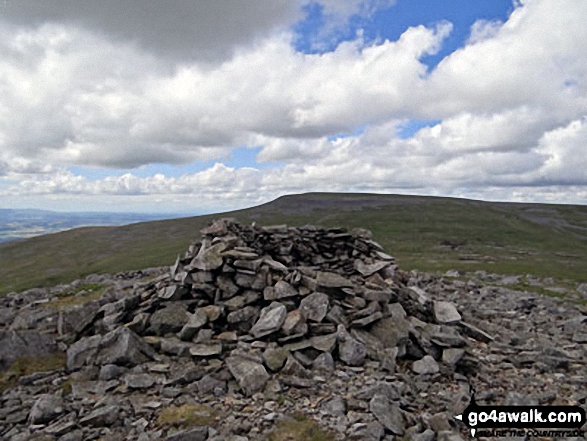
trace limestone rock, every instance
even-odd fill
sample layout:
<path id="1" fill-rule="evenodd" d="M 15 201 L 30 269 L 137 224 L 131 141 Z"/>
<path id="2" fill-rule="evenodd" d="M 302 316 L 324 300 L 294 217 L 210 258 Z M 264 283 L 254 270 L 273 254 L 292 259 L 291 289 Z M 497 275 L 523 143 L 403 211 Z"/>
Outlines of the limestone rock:
<path id="1" fill-rule="evenodd" d="M 449 324 L 457 323 L 461 320 L 461 316 L 454 305 L 452 303 L 444 301 L 435 301 L 433 304 L 434 317 L 438 323 Z"/>
<path id="2" fill-rule="evenodd" d="M 236 356 L 232 356 L 226 359 L 227 366 L 233 376 L 247 395 L 251 395 L 256 392 L 262 390 L 266 383 L 271 378 L 263 366 L 264 365 L 242 357 Z"/>
<path id="3" fill-rule="evenodd" d="M 431 355 L 426 355 L 421 359 L 414 362 L 412 366 L 413 371 L 419 374 L 434 374 L 439 372 L 439 366 L 435 359 Z"/>
<path id="4" fill-rule="evenodd" d="M 35 402 L 31 410 L 29 417 L 30 421 L 34 424 L 44 424 L 48 423 L 64 412 L 63 399 L 54 395 L 46 394 L 39 397 Z"/>
<path id="5" fill-rule="evenodd" d="M 287 315 L 287 310 L 285 306 L 278 302 L 273 302 L 267 307 L 262 309 L 260 317 L 249 332 L 257 338 L 259 338 L 275 332 L 280 329 Z"/>
<path id="6" fill-rule="evenodd" d="M 404 419 L 398 404 L 390 402 L 388 398 L 380 394 L 376 394 L 369 403 L 369 409 L 381 424 L 395 435 L 402 436 L 405 431 L 405 424 Z"/>
<path id="7" fill-rule="evenodd" d="M 328 311 L 329 305 L 329 297 L 323 293 L 316 292 L 309 295 L 303 299 L 300 303 L 300 309 L 302 316 L 311 321 L 317 322 L 321 322 L 325 318 Z"/>
<path id="8" fill-rule="evenodd" d="M 364 344 L 354 339 L 346 330 L 342 325 L 339 325 L 337 330 L 338 334 L 338 346 L 340 359 L 347 364 L 351 366 L 357 366 L 362 364 L 366 355 L 366 348 Z"/>

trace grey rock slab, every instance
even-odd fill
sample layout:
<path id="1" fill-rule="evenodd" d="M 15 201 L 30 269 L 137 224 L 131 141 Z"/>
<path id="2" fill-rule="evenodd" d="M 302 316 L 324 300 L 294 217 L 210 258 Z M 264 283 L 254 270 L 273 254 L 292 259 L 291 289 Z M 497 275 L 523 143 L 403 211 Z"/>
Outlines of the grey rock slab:
<path id="1" fill-rule="evenodd" d="M 323 352 L 332 352 L 336 346 L 338 335 L 337 333 L 331 333 L 331 334 L 315 336 L 310 339 L 313 348 Z"/>
<path id="2" fill-rule="evenodd" d="M 323 410 L 330 415 L 335 416 L 344 416 L 346 412 L 346 404 L 345 400 L 341 397 L 335 397 L 323 403 L 322 408 Z"/>
<path id="3" fill-rule="evenodd" d="M 392 401 L 400 399 L 401 395 L 401 392 L 397 384 L 386 382 L 378 382 L 371 386 L 368 386 L 361 390 L 356 394 L 356 398 L 362 400 L 370 400 L 376 395 L 381 395 Z"/>
<path id="4" fill-rule="evenodd" d="M 200 328 L 206 324 L 208 320 L 208 316 L 203 308 L 197 308 L 193 314 L 189 315 L 187 322 L 183 327 L 178 334 L 178 336 L 181 340 L 188 341 L 192 339 Z"/>
<path id="5" fill-rule="evenodd" d="M 128 328 L 121 327 L 104 335 L 100 342 L 100 349 L 96 359 L 96 364 L 100 365 L 107 364 L 115 364 L 125 366 L 132 366 L 149 361 L 155 357 L 155 352 L 142 338 Z"/>
<path id="6" fill-rule="evenodd" d="M 347 287 L 351 288 L 353 286 L 351 281 L 344 277 L 332 272 L 327 272 L 319 271 L 316 275 L 316 282 L 319 287 L 330 288 L 343 288 Z"/>
<path id="7" fill-rule="evenodd" d="M 180 356 L 185 356 L 189 355 L 189 351 L 192 346 L 192 344 L 188 342 L 181 341 L 175 338 L 160 338 L 160 352 L 173 355 Z"/>
<path id="8" fill-rule="evenodd" d="M 98 378 L 103 381 L 107 381 L 115 379 L 119 377 L 125 373 L 128 369 L 116 365 L 108 364 L 101 366 Z"/>
<path id="9" fill-rule="evenodd" d="M 48 423 L 64 412 L 63 399 L 60 397 L 53 395 L 47 394 L 39 397 L 35 402 L 29 414 L 29 420 L 34 424 L 44 424 Z"/>
<path id="10" fill-rule="evenodd" d="M 354 261 L 354 266 L 355 270 L 365 277 L 368 277 L 383 269 L 391 264 L 389 261 L 385 262 L 379 261 L 381 262 L 376 262 L 372 264 L 366 264 L 361 260 L 358 259 Z"/>
<path id="11" fill-rule="evenodd" d="M 369 401 L 369 409 L 375 417 L 383 426 L 394 434 L 400 436 L 404 434 L 405 430 L 405 425 L 404 418 L 401 412 L 399 405 L 390 401 L 385 395 L 377 394 Z"/>
<path id="12" fill-rule="evenodd" d="M 296 309 L 287 313 L 286 317 L 282 326 L 283 332 L 288 335 L 295 334 L 299 333 L 305 324 L 305 320 L 300 310 Z"/>
<path id="13" fill-rule="evenodd" d="M 288 350 L 280 347 L 272 348 L 270 347 L 265 350 L 262 355 L 265 364 L 271 371 L 275 372 L 281 369 L 284 365 L 287 359 L 289 354 Z"/>
<path id="14" fill-rule="evenodd" d="M 251 306 L 246 306 L 239 310 L 229 313 L 227 317 L 227 322 L 233 324 L 237 323 L 244 322 L 251 320 L 257 315 L 258 311 L 257 307 Z"/>
<path id="15" fill-rule="evenodd" d="M 226 276 L 219 276 L 216 281 L 218 288 L 222 291 L 223 295 L 223 299 L 228 299 L 236 295 L 240 289 L 232 280 L 232 279 Z"/>
<path id="16" fill-rule="evenodd" d="M 426 429 L 424 432 L 411 435 L 411 439 L 414 441 L 434 441 L 435 437 L 435 433 L 434 431 L 430 429 Z"/>
<path id="17" fill-rule="evenodd" d="M 71 370 L 78 369 L 87 364 L 91 364 L 95 358 L 99 350 L 102 338 L 99 334 L 95 336 L 85 337 L 72 344 L 68 349 L 67 354 L 67 367 Z"/>
<path id="18" fill-rule="evenodd" d="M 329 297 L 323 293 L 316 292 L 304 297 L 300 303 L 300 309 L 302 316 L 311 321 L 320 322 L 325 318 L 328 312 L 329 304 Z"/>
<path id="19" fill-rule="evenodd" d="M 157 295 L 160 298 L 167 301 L 175 301 L 179 300 L 183 297 L 188 294 L 188 289 L 182 286 L 178 285 L 174 285 L 166 287 L 160 289 Z"/>
<path id="20" fill-rule="evenodd" d="M 176 432 L 172 434 L 167 436 L 166 441 L 205 441 L 208 437 L 209 428 L 204 426 L 200 427 L 192 428 Z"/>
<path id="21" fill-rule="evenodd" d="M 78 426 L 75 420 L 62 420 L 54 423 L 48 426 L 44 431 L 49 434 L 60 437 L 58 441 L 70 439 L 72 441 L 76 439 L 83 440 L 83 437 L 81 437 L 81 431 L 75 430 Z M 79 432 L 81 438 L 67 438 L 68 434 Z"/>
<path id="22" fill-rule="evenodd" d="M 197 256 L 193 259 L 186 269 L 198 269 L 204 271 L 211 271 L 221 267 L 224 262 L 222 252 L 227 246 L 223 243 L 218 243 L 204 250 L 199 252 Z"/>
<path id="23" fill-rule="evenodd" d="M 143 373 L 144 374 L 129 374 L 125 376 L 124 381 L 126 386 L 131 389 L 147 389 L 151 387 L 155 384 L 156 380 L 152 375 L 147 374 Z"/>
<path id="24" fill-rule="evenodd" d="M 314 360 L 312 364 L 312 368 L 318 371 L 327 372 L 332 372 L 334 369 L 334 360 L 332 356 L 329 352 L 326 352 L 321 354 Z"/>
<path id="25" fill-rule="evenodd" d="M 206 375 L 197 382 L 198 392 L 201 394 L 205 394 L 210 393 L 216 390 L 226 390 L 226 382 L 217 379 L 210 375 Z"/>
<path id="26" fill-rule="evenodd" d="M 393 347 L 397 346 L 401 343 L 409 340 L 409 335 L 413 328 L 410 322 L 406 318 L 396 317 L 392 317 L 388 318 L 384 318 L 376 322 L 370 330 L 370 334 L 379 339 L 385 347 Z"/>
<path id="27" fill-rule="evenodd" d="M 384 316 L 381 312 L 376 312 L 372 314 L 362 318 L 355 320 L 354 319 L 351 323 L 352 326 L 363 327 L 367 326 L 379 320 Z"/>
<path id="28" fill-rule="evenodd" d="M 134 365 L 145 362 L 152 358 L 154 355 L 152 348 L 143 341 L 139 336 L 129 329 L 124 327 L 120 327 L 115 330 L 110 332 L 103 336 L 95 336 L 82 338 L 77 342 L 70 346 L 67 352 L 67 365 L 70 370 L 78 369 L 84 365 L 99 364 Z"/>
<path id="29" fill-rule="evenodd" d="M 118 421 L 120 413 L 120 407 L 115 405 L 108 406 L 104 406 L 94 410 L 85 416 L 80 419 L 80 424 L 83 426 L 87 425 L 95 427 L 99 427 L 110 426 L 114 424 Z"/>
<path id="30" fill-rule="evenodd" d="M 476 340 L 481 342 L 488 343 L 494 341 L 494 338 L 486 332 L 478 328 L 471 324 L 462 321 L 458 323 L 463 332 L 463 333 Z"/>
<path id="31" fill-rule="evenodd" d="M 192 356 L 201 357 L 206 357 L 218 355 L 222 354 L 223 346 L 222 348 L 222 343 L 218 342 L 217 343 L 213 343 L 205 344 L 207 343 L 193 344 L 189 351 Z"/>
<path id="32" fill-rule="evenodd" d="M 226 363 L 229 370 L 245 393 L 249 396 L 263 389 L 270 377 L 263 365 L 242 357 L 234 357 L 232 356 L 226 359 Z"/>
<path id="33" fill-rule="evenodd" d="M 412 369 L 415 373 L 423 375 L 424 374 L 434 374 L 439 372 L 439 366 L 435 359 L 431 355 L 426 355 L 421 359 L 413 362 Z"/>
<path id="34" fill-rule="evenodd" d="M 351 336 L 342 325 L 339 325 L 337 330 L 338 336 L 338 344 L 339 356 L 342 361 L 351 366 L 358 366 L 363 363 L 366 355 L 366 346 Z"/>
<path id="35" fill-rule="evenodd" d="M 356 423 L 352 425 L 348 433 L 349 439 L 353 440 L 370 441 L 379 441 L 384 438 L 385 434 L 385 428 L 382 424 L 377 421 L 373 421 L 368 423 Z"/>
<path id="36" fill-rule="evenodd" d="M 257 338 L 259 338 L 270 334 L 280 329 L 284 322 L 287 314 L 287 310 L 285 306 L 278 302 L 273 302 L 267 307 L 262 309 L 259 319 L 253 326 L 249 332 Z"/>
<path id="37" fill-rule="evenodd" d="M 276 299 L 281 299 L 293 297 L 299 295 L 298 291 L 290 284 L 282 280 L 281 280 L 276 283 L 274 287 L 274 291 Z"/>
<path id="38" fill-rule="evenodd" d="M 302 378 L 306 378 L 310 376 L 309 373 L 302 365 L 293 355 L 289 354 L 285 365 L 281 371 L 281 373 L 285 375 L 298 377 Z"/>
<path id="39" fill-rule="evenodd" d="M 464 355 L 465 351 L 463 349 L 455 348 L 448 348 L 443 350 L 442 357 L 442 362 L 450 366 L 454 366 L 461 360 Z"/>
<path id="40" fill-rule="evenodd" d="M 170 303 L 165 308 L 155 311 L 150 318 L 150 326 L 152 331 L 157 335 L 164 335 L 168 333 L 174 333 L 180 331 L 187 322 L 189 317 L 186 306 L 180 303 Z"/>
<path id="41" fill-rule="evenodd" d="M 440 431 L 437 435 L 437 441 L 464 441 L 460 434 L 456 432 L 450 431 Z"/>
<path id="42" fill-rule="evenodd" d="M 433 306 L 433 310 L 434 316 L 437 322 L 443 324 L 452 324 L 457 323 L 461 320 L 461 316 L 454 305 L 452 303 L 444 301 L 434 301 Z"/>
<path id="43" fill-rule="evenodd" d="M 60 311 L 57 324 L 58 333 L 62 336 L 67 334 L 71 334 L 75 336 L 79 334 L 96 319 L 96 318 L 101 307 L 96 303 L 91 302 L 85 305 L 64 311 Z"/>
<path id="44" fill-rule="evenodd" d="M 8 367 L 19 357 L 44 357 L 58 352 L 58 347 L 55 338 L 50 335 L 28 330 L 26 331 L 0 331 L 0 369 Z"/>

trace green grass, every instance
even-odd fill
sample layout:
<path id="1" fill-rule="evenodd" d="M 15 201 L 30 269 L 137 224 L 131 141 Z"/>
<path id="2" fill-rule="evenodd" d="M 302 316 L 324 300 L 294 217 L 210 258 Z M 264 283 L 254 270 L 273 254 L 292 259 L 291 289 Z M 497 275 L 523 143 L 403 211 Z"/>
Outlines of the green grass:
<path id="1" fill-rule="evenodd" d="M 65 368 L 66 364 L 66 353 L 58 353 L 44 357 L 23 357 L 16 359 L 6 371 L 0 373 L 0 393 L 9 388 L 17 386 L 19 378 L 39 372 L 45 372 Z"/>
<path id="2" fill-rule="evenodd" d="M 97 284 L 85 284 L 79 286 L 73 291 L 66 291 L 61 293 L 56 296 L 57 298 L 40 305 L 43 306 L 50 306 L 61 310 L 67 308 L 86 304 L 91 301 L 99 299 L 105 291 L 106 286 Z"/>
<path id="3" fill-rule="evenodd" d="M 334 437 L 331 433 L 327 432 L 320 428 L 317 422 L 301 414 L 296 414 L 291 418 L 285 419 L 278 422 L 275 429 L 269 434 L 268 441 L 334 441 Z"/>
<path id="4" fill-rule="evenodd" d="M 213 219 L 228 216 L 245 223 L 256 222 L 261 225 L 282 224 L 297 226 L 308 224 L 371 229 L 375 238 L 388 252 L 396 257 L 401 268 L 433 272 L 443 272 L 449 269 L 468 271 L 482 270 L 503 274 L 528 274 L 584 282 L 587 278 L 587 206 L 491 203 L 459 199 L 410 196 L 318 193 L 282 197 L 270 203 L 248 209 L 223 214 L 134 224 L 122 227 L 83 228 L 19 241 L 0 244 L 0 294 L 40 286 L 48 286 L 66 282 L 94 273 L 109 273 L 172 264 L 178 254 L 183 254 L 189 245 L 199 237 L 199 230 Z M 441 244 L 447 243 L 462 244 L 454 250 Z"/>
<path id="5" fill-rule="evenodd" d="M 160 427 L 166 427 L 171 426 L 177 428 L 183 429 L 196 426 L 210 426 L 214 424 L 216 417 L 215 411 L 210 407 L 198 404 L 185 404 L 178 407 L 175 406 L 164 409 L 159 416 L 155 424 Z"/>

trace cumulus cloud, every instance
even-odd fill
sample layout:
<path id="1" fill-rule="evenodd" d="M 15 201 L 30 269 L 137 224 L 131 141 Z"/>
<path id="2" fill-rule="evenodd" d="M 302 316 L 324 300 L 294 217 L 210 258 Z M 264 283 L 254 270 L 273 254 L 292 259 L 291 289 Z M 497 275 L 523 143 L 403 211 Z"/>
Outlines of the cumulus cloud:
<path id="1" fill-rule="evenodd" d="M 425 69 L 419 58 L 435 49 L 451 29 L 447 23 L 433 29 L 421 27 L 408 29 L 398 41 L 364 47 L 360 41 L 341 44 L 336 51 L 321 55 L 308 55 L 295 52 L 290 43 L 291 35 L 285 34 L 266 40 L 263 45 L 240 52 L 232 59 L 213 69 L 207 69 L 195 64 L 178 66 L 173 72 L 167 72 L 158 60 L 134 50 L 132 46 L 116 46 L 82 30 L 49 25 L 36 29 L 4 34 L 0 53 L 5 56 L 0 63 L 0 71 L 12 73 L 4 78 L 3 111 L 12 116 L 0 122 L 1 140 L 5 152 L 64 163 L 121 167 L 132 167 L 155 162 L 180 163 L 226 156 L 228 149 L 247 141 L 254 134 L 278 137 L 317 138 L 333 133 L 352 130 L 356 125 L 380 121 L 392 114 L 405 112 L 411 105 L 411 97 L 403 91 L 417 88 Z"/>
<path id="2" fill-rule="evenodd" d="M 0 176 L 19 177 L 1 196 L 66 194 L 149 198 L 194 195 L 212 205 L 266 200 L 283 193 L 306 191 L 416 191 L 422 193 L 517 199 L 534 197 L 532 191 L 548 200 L 580 198 L 587 187 L 585 144 L 587 140 L 587 29 L 576 17 L 587 16 L 587 3 L 570 0 L 537 0 L 521 2 L 504 23 L 479 21 L 473 27 L 467 44 L 444 59 L 431 73 L 421 61 L 425 55 L 436 53 L 451 30 L 450 23 L 408 28 L 398 40 L 366 44 L 360 37 L 324 54 L 305 54 L 294 51 L 291 33 L 281 31 L 238 50 L 215 64 L 184 61 L 173 65 L 136 44 L 120 44 L 96 31 L 57 22 L 33 28 L 0 27 Z M 176 178 L 159 174 L 142 178 L 133 172 L 94 181 L 66 170 L 69 164 L 130 168 L 152 163 L 184 164 L 200 160 L 218 160 L 215 166 Z M 236 146 L 260 147 L 257 162 L 278 162 L 274 168 L 229 167 L 221 163 Z M 342 4 L 326 1 L 324 14 L 367 14 L 384 3 L 354 1 Z M 441 121 L 432 127 L 425 127 L 406 139 L 398 135 L 403 123 L 421 118 Z"/>
<path id="3" fill-rule="evenodd" d="M 143 50 L 164 58 L 189 62 L 197 60 L 215 63 L 228 58 L 233 54 L 235 47 L 247 46 L 258 39 L 268 37 L 275 29 L 286 28 L 300 18 L 299 2 L 287 0 L 247 0 L 246 4 L 239 0 L 207 1 L 175 0 L 171 3 L 157 0 L 109 0 L 91 1 L 65 0 L 6 0 L 1 10 L 3 19 L 20 26 L 33 27 L 48 23 L 87 28 L 115 43 L 133 44 Z"/>

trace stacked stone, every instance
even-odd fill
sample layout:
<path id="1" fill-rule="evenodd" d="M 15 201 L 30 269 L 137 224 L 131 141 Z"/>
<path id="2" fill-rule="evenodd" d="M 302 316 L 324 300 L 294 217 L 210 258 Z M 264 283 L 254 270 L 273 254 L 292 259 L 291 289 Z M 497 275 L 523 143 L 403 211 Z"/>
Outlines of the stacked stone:
<path id="1" fill-rule="evenodd" d="M 470 325 L 463 324 L 456 308 L 448 302 L 431 302 L 421 288 L 404 286 L 394 260 L 363 230 L 349 233 L 341 229 L 328 229 L 309 226 L 300 228 L 245 226 L 229 219 L 222 219 L 202 230 L 202 239 L 191 246 L 183 258 L 178 258 L 168 275 L 159 278 L 147 289 L 106 305 L 86 319 L 76 318 L 86 331 L 97 335 L 82 338 L 68 349 L 68 368 L 75 369 L 90 364 L 137 364 L 155 356 L 151 347 L 161 354 L 193 358 L 200 361 L 221 360 L 245 394 L 250 395 L 262 389 L 273 373 L 280 372 L 282 381 L 297 387 L 311 387 L 309 368 L 331 369 L 337 360 L 349 366 L 362 366 L 366 359 L 379 363 L 382 369 L 394 372 L 397 358 L 414 360 L 413 371 L 422 374 L 438 373 L 440 360 L 452 367 L 472 368 L 471 360 L 464 358 L 467 341 L 460 333 L 464 330 L 482 340 L 483 333 Z"/>

